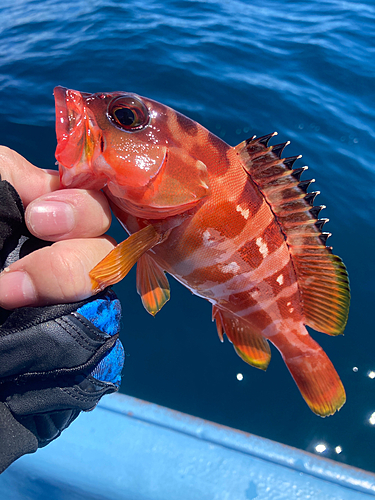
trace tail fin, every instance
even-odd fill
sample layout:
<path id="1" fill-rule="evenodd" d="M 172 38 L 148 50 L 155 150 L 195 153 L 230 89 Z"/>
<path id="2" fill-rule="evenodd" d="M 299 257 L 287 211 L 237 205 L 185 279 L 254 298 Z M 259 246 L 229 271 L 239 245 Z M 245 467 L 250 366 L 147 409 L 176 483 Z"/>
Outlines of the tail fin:
<path id="1" fill-rule="evenodd" d="M 341 408 L 346 400 L 345 390 L 341 381 L 336 371 L 328 357 L 320 346 L 306 333 L 299 341 L 301 348 L 294 344 L 288 353 L 288 346 L 278 346 L 273 337 L 271 341 L 278 347 L 287 366 L 303 397 L 310 408 L 314 413 L 323 417 L 331 415 Z"/>

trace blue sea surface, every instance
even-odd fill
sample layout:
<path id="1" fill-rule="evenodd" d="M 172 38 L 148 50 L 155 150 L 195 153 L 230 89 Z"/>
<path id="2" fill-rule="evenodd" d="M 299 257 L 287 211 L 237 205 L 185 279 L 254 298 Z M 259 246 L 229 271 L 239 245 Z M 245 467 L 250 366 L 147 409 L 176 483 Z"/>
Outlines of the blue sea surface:
<path id="1" fill-rule="evenodd" d="M 144 311 L 135 289 L 135 271 L 115 287 L 124 308 L 122 339 L 127 354 L 122 385 L 122 392 L 315 453 L 318 443 L 327 447 L 321 455 L 375 472 L 375 330 L 374 326 L 375 238 L 375 2 L 328 0 L 164 0 L 90 0 L 3 0 L 0 9 L 0 141 L 42 168 L 53 168 L 55 147 L 53 87 L 58 85 L 89 92 L 127 90 L 158 100 L 189 116 L 233 146 L 251 136 L 279 131 L 277 142 L 292 141 L 285 152 L 287 156 L 304 154 L 295 166 L 310 165 L 304 179 L 315 177 L 314 190 L 322 191 L 315 203 L 328 206 L 321 215 L 331 220 L 324 229 L 333 233 L 329 242 L 347 265 L 351 283 L 352 303 L 345 335 L 336 338 L 312 331 L 312 335 L 326 351 L 342 379 L 347 392 L 347 402 L 339 413 L 324 419 L 313 414 L 302 399 L 277 350 L 272 348 L 272 360 L 266 373 L 248 366 L 236 355 L 230 342 L 220 343 L 211 319 L 211 304 L 195 296 L 171 278 L 171 300 L 154 319 Z M 126 236 L 118 224 L 114 223 L 110 233 L 120 242 Z"/>

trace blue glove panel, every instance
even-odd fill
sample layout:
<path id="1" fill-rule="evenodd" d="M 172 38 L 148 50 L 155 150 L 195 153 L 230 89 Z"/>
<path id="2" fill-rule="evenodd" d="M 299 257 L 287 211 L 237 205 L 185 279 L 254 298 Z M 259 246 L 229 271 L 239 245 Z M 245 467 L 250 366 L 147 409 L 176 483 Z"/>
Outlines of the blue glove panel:
<path id="1" fill-rule="evenodd" d="M 98 328 L 105 333 L 112 336 L 118 333 L 120 329 L 121 311 L 121 305 L 115 294 L 112 290 L 108 290 L 104 296 L 85 304 L 76 311 L 86 318 Z M 121 372 L 124 364 L 125 356 L 124 350 L 121 341 L 118 339 L 115 344 L 106 355 L 99 363 L 91 373 L 91 376 L 100 381 L 112 383 L 119 389 L 121 381 Z"/>
<path id="2" fill-rule="evenodd" d="M 112 290 L 108 290 L 104 296 L 95 300 L 88 302 L 79 308 L 77 312 L 86 318 L 98 328 L 105 333 L 112 336 L 118 333 L 120 329 L 121 311 L 121 306 L 120 302 L 115 294 Z"/>
<path id="3" fill-rule="evenodd" d="M 124 364 L 125 356 L 124 349 L 120 340 L 118 339 L 115 344 L 105 357 L 103 358 L 91 373 L 91 376 L 97 380 L 114 384 L 119 389 L 121 382 L 121 372 Z"/>

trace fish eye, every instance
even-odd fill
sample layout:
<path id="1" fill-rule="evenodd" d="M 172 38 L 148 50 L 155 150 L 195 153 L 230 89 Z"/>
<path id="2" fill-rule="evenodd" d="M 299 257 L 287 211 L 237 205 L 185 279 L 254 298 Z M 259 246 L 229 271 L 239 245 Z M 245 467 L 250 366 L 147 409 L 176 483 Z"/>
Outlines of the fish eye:
<path id="1" fill-rule="evenodd" d="M 118 127 L 128 131 L 137 131 L 144 128 L 149 122 L 149 116 L 148 109 L 142 101 L 134 96 L 123 96 L 115 98 L 109 103 L 108 110 L 108 116 Z"/>

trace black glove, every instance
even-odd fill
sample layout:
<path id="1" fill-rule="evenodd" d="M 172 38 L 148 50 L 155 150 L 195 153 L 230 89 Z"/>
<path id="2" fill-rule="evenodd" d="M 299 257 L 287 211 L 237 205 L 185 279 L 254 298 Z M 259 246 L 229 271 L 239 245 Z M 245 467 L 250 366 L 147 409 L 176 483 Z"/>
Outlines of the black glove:
<path id="1" fill-rule="evenodd" d="M 79 414 L 81 410 L 92 410 L 104 394 L 118 391 L 125 356 L 122 345 L 118 338 L 121 313 L 120 303 L 113 291 L 105 290 L 91 299 L 75 303 L 40 307 L 23 307 L 10 312 L 0 308 L 0 472 L 25 453 L 35 452 L 37 448 L 46 445 L 61 434 Z M 42 246 L 50 244 L 37 239 L 28 232 L 24 220 L 22 203 L 13 187 L 5 181 L 0 181 L 0 269 Z"/>

